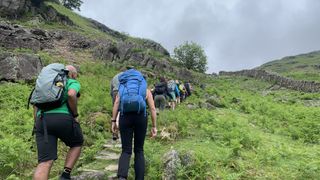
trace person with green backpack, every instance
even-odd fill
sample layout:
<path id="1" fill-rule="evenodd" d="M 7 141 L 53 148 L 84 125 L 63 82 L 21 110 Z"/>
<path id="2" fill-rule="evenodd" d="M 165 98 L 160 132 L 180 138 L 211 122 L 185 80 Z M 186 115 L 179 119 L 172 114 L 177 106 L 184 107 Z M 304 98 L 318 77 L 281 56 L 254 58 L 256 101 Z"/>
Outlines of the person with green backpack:
<path id="1" fill-rule="evenodd" d="M 77 72 L 76 68 L 70 65 L 66 66 L 62 64 L 55 63 L 47 66 L 42 69 L 37 79 L 35 88 L 30 96 L 29 101 L 34 107 L 34 115 L 35 123 L 34 132 L 36 135 L 36 139 L 38 154 L 38 164 L 33 177 L 34 180 L 39 180 L 48 179 L 50 171 L 54 161 L 57 159 L 57 140 L 59 139 L 63 141 L 66 145 L 70 147 L 65 162 L 63 171 L 60 177 L 60 180 L 71 179 L 70 175 L 73 168 L 80 155 L 83 142 L 83 134 L 79 123 L 77 119 L 78 115 L 77 106 L 78 99 L 80 96 L 80 84 L 77 80 Z"/>
<path id="2" fill-rule="evenodd" d="M 147 126 L 147 104 L 151 112 L 152 126 L 151 132 L 151 136 L 154 137 L 157 135 L 156 120 L 156 111 L 151 91 L 147 87 L 147 83 L 145 79 L 142 74 L 138 71 L 134 69 L 130 69 L 121 74 L 119 78 L 120 85 L 119 86 L 119 90 L 114 103 L 112 117 L 112 131 L 117 132 L 116 119 L 118 112 L 120 112 L 119 126 L 121 138 L 122 147 L 122 151 L 121 155 L 119 159 L 118 171 L 117 175 L 120 180 L 127 179 L 130 162 L 132 151 L 132 142 L 134 138 L 134 161 L 135 179 L 140 180 L 144 179 L 145 168 L 144 149 L 144 142 L 146 134 Z"/>

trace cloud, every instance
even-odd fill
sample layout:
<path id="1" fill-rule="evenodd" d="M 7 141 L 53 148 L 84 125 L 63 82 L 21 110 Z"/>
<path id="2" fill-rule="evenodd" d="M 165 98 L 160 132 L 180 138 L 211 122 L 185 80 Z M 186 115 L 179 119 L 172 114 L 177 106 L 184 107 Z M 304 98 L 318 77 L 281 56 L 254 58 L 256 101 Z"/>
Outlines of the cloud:
<path id="1" fill-rule="evenodd" d="M 298 54 L 320 49 L 320 25 L 318 22 L 320 1 L 314 0 L 302 0 L 298 1 L 286 0 L 226 0 L 222 1 L 218 0 L 159 0 L 155 1 L 145 0 L 138 0 L 134 1 L 126 0 L 111 0 L 107 1 L 97 0 L 84 0 L 80 14 L 93 18 L 105 24 L 110 27 L 122 32 L 126 32 L 134 36 L 152 39 L 159 42 L 171 52 L 177 46 L 186 41 L 193 41 L 201 45 L 204 49 L 208 57 L 209 72 L 224 70 L 237 70 L 254 67 L 271 60 L 280 58 L 284 56 Z"/>

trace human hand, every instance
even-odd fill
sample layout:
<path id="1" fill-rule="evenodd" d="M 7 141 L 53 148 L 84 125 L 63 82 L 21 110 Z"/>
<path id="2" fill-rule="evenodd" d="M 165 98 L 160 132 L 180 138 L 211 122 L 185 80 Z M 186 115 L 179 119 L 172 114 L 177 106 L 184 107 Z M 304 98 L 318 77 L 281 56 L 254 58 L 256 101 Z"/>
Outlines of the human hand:
<path id="1" fill-rule="evenodd" d="M 151 138 L 155 138 L 157 135 L 157 128 L 156 127 L 152 127 L 151 132 Z"/>
<path id="2" fill-rule="evenodd" d="M 117 124 L 116 126 L 116 122 L 112 122 L 111 128 L 112 132 L 113 133 L 117 133 L 118 129 Z"/>

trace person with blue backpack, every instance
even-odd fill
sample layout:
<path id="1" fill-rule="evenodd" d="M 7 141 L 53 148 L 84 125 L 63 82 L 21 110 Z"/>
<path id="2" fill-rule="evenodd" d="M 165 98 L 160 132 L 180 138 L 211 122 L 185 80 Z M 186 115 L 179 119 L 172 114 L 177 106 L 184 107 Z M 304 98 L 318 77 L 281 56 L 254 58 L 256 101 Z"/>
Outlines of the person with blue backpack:
<path id="1" fill-rule="evenodd" d="M 80 155 L 83 142 L 83 134 L 79 123 L 77 119 L 78 115 L 77 106 L 77 102 L 80 95 L 79 93 L 80 89 L 80 84 L 77 80 L 77 71 L 75 67 L 70 65 L 66 66 L 62 64 L 55 63 L 44 67 L 37 78 L 36 85 L 29 98 L 29 102 L 34 106 L 34 117 L 35 121 L 34 132 L 36 136 L 36 140 L 38 153 L 38 164 L 33 177 L 34 180 L 39 180 L 48 179 L 50 170 L 54 162 L 57 158 L 57 140 L 60 139 L 70 148 L 66 158 L 63 171 L 59 179 L 62 180 L 71 179 L 70 175 L 73 168 Z"/>
<path id="2" fill-rule="evenodd" d="M 157 135 L 156 120 L 156 111 L 151 91 L 147 87 L 147 82 L 141 73 L 134 69 L 129 69 L 119 76 L 119 80 L 120 84 L 113 108 L 112 119 L 112 131 L 117 132 L 116 119 L 118 112 L 120 112 L 119 127 L 122 146 L 122 152 L 119 161 L 117 176 L 120 180 L 127 179 L 132 150 L 132 141 L 134 138 L 134 161 L 135 179 L 140 180 L 144 179 L 145 168 L 144 149 L 144 142 L 147 130 L 147 104 L 150 110 L 152 122 L 151 137 L 155 137 Z"/>

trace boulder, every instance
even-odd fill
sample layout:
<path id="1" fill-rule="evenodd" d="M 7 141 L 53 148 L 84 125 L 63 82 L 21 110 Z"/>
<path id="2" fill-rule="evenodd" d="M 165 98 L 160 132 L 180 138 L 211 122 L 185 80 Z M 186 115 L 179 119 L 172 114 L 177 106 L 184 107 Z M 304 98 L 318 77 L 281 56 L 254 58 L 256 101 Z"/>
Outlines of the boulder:
<path id="1" fill-rule="evenodd" d="M 93 57 L 99 59 L 109 61 L 113 61 L 117 59 L 119 59 L 118 49 L 117 48 L 112 42 L 107 42 L 109 43 L 100 44 L 99 46 L 95 47 L 92 53 L 93 53 Z"/>
<path id="2" fill-rule="evenodd" d="M 213 106 L 214 107 L 220 107 L 220 108 L 224 107 L 224 105 L 221 101 L 220 98 L 219 98 L 215 96 L 213 96 L 209 97 L 206 101 L 206 103 Z"/>
<path id="3" fill-rule="evenodd" d="M 16 16 L 23 12 L 25 7 L 26 1 L 27 0 L 0 0 L 0 16 Z"/>
<path id="4" fill-rule="evenodd" d="M 39 57 L 31 54 L 15 54 L 17 55 L 10 53 L 0 53 L 0 80 L 11 81 L 15 82 L 20 80 L 29 81 L 35 79 L 41 70 L 42 69 L 42 65 L 41 61 Z"/>
<path id="5" fill-rule="evenodd" d="M 161 179 L 168 180 L 174 180 L 178 179 L 176 177 L 178 170 L 181 166 L 181 161 L 179 157 L 179 153 L 175 150 L 171 150 L 165 154 L 163 158 L 164 162 L 164 171 L 163 178 Z"/>

